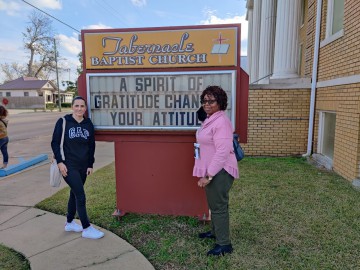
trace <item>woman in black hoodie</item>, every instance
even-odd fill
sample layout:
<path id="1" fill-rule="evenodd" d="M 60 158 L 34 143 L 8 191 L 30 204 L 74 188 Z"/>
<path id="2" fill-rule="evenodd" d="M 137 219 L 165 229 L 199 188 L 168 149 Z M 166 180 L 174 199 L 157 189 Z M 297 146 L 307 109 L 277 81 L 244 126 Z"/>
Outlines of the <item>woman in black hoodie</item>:
<path id="1" fill-rule="evenodd" d="M 104 233 L 91 226 L 88 217 L 86 209 L 86 198 L 84 190 L 84 186 L 87 176 L 93 172 L 93 168 L 95 148 L 94 127 L 90 119 L 84 116 L 87 108 L 85 99 L 79 96 L 73 99 L 72 104 L 73 113 L 64 116 L 66 121 L 63 146 L 65 161 L 61 158 L 60 147 L 62 132 L 62 127 L 63 121 L 61 117 L 57 122 L 53 134 L 51 146 L 60 171 L 70 188 L 70 196 L 68 202 L 67 222 L 65 224 L 65 231 L 82 232 L 82 237 L 86 238 L 95 239 L 103 237 Z M 78 213 L 82 226 L 76 223 L 74 219 L 76 212 Z"/>

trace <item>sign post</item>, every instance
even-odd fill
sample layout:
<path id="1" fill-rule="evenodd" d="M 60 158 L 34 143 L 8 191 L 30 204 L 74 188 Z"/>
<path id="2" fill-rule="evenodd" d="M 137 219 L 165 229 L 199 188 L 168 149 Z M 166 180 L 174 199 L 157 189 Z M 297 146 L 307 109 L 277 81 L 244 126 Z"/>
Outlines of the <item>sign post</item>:
<path id="1" fill-rule="evenodd" d="M 115 141 L 115 155 L 117 208 L 115 213 L 121 216 L 128 212 L 174 215 L 197 216 L 201 219 L 208 219 L 209 215 L 204 191 L 196 186 L 197 181 L 192 175 L 192 168 L 194 163 L 193 150 L 196 129 L 200 126 L 196 113 L 200 106 L 200 94 L 209 85 L 219 85 L 227 92 L 229 103 L 227 112 L 237 133 L 244 134 L 242 141 L 246 141 L 247 121 L 240 124 L 239 119 L 247 119 L 247 93 L 240 94 L 241 71 L 240 66 L 240 25 L 214 25 L 179 27 L 130 29 L 82 30 L 84 68 L 84 75 L 79 82 L 79 92 L 87 98 L 89 108 L 88 111 L 96 129 L 96 140 Z"/>

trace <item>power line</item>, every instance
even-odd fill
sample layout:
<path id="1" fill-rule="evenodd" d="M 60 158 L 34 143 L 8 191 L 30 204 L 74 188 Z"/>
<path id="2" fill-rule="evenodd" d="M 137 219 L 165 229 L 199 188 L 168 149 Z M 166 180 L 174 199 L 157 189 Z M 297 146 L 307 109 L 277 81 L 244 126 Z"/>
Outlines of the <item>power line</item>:
<path id="1" fill-rule="evenodd" d="M 125 26 L 129 26 L 127 24 L 119 14 L 122 14 L 120 13 L 121 12 L 117 13 L 115 8 L 110 5 L 110 4 L 105 1 L 104 1 L 101 3 L 100 4 L 98 0 L 95 0 L 95 1 L 101 8 L 105 10 L 106 13 L 106 10 L 111 13 L 116 17 L 118 18 L 120 22 L 122 22 Z M 105 3 L 107 5 L 102 5 Z"/>
<path id="2" fill-rule="evenodd" d="M 44 11 L 37 7 L 24 0 L 21 0 L 25 3 L 33 7 L 41 12 L 54 19 L 63 24 L 76 31 L 79 33 L 81 33 L 81 32 L 68 24 L 60 20 Z"/>

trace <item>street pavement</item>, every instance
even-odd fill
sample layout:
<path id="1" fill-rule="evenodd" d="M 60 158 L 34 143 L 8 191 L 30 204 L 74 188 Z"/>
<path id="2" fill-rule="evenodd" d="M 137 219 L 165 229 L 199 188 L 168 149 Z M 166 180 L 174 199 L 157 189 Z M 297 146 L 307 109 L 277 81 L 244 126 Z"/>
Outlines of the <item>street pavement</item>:
<path id="1" fill-rule="evenodd" d="M 45 270 L 54 269 L 58 270 L 79 269 L 100 269 L 149 270 L 154 268 L 146 258 L 134 247 L 116 235 L 104 229 L 97 227 L 105 233 L 104 237 L 97 240 L 85 239 L 81 237 L 81 233 L 64 232 L 65 217 L 34 208 L 34 205 L 46 198 L 51 196 L 66 185 L 63 180 L 60 188 L 54 188 L 49 186 L 49 173 L 50 161 L 47 160 L 17 173 L 0 178 L 0 243 L 21 253 L 30 261 L 32 270 Z M 35 156 L 39 154 L 46 154 L 51 155 L 50 144 L 51 136 L 45 136 L 31 141 L 25 140 L 15 142 L 9 145 L 10 153 L 10 162 L 16 162 L 16 157 L 21 157 L 22 154 L 31 153 Z M 97 142 L 95 158 L 94 170 L 104 167 L 114 161 L 114 144 L 107 142 Z"/>

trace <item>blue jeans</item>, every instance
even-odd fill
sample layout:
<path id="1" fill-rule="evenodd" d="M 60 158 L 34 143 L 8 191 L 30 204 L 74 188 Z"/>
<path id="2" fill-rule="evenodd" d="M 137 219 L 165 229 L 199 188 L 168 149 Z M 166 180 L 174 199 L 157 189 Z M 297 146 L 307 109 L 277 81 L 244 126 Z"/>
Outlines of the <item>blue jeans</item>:
<path id="1" fill-rule="evenodd" d="M 9 138 L 7 137 L 0 139 L 0 149 L 3 156 L 3 164 L 7 164 L 9 159 L 7 147 L 9 140 Z"/>

